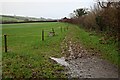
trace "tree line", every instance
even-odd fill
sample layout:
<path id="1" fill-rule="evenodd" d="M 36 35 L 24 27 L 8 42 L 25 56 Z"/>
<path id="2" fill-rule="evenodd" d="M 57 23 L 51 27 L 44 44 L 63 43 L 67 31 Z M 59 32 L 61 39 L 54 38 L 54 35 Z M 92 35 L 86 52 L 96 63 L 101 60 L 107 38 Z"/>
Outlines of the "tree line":
<path id="1" fill-rule="evenodd" d="M 81 26 L 87 30 L 90 31 L 94 31 L 98 33 L 104 33 L 106 39 L 110 39 L 111 38 L 116 41 L 118 41 L 120 38 L 119 32 L 120 30 L 120 24 L 119 26 L 120 20 L 120 0 L 111 0 L 103 1 L 97 0 L 93 7 L 92 6 L 90 10 L 83 8 L 77 9 L 72 12 L 74 13 L 70 13 L 70 17 L 71 17 L 70 19 L 66 18 L 65 18 L 60 21 L 64 22 L 68 22 L 74 24 L 80 25 Z"/>

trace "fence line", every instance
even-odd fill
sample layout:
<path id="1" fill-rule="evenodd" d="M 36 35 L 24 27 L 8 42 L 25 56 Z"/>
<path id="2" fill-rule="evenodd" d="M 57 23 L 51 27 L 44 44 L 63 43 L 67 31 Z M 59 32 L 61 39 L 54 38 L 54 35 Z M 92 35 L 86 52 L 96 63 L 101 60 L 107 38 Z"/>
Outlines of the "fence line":
<path id="1" fill-rule="evenodd" d="M 57 30 L 61 28 L 62 27 L 57 27 L 59 28 L 54 28 L 54 30 Z M 49 29 L 44 29 L 44 31 L 52 31 Z"/>
<path id="2" fill-rule="evenodd" d="M 6 35 L 0 35 L 0 36 L 4 36 L 4 46 L 5 52 L 9 51 L 7 49 L 7 36 L 20 37 L 35 36 L 41 36 L 39 35 L 21 35 L 23 36 L 15 35 L 10 35 L 4 34 Z M 44 41 L 44 37 L 47 37 L 45 36 L 45 32 L 46 32 L 50 31 L 49 32 L 51 31 L 53 33 L 53 37 L 55 34 L 55 30 L 61 29 L 61 33 L 63 30 L 62 29 L 63 27 L 59 27 L 57 28 L 53 29 L 55 28 L 51 28 L 51 30 L 48 30 L 44 29 L 46 30 L 42 29 L 42 35 L 41 33 L 42 37 L 42 41 Z M 65 27 L 64 26 L 64 31 L 68 30 L 68 26 L 67 28 Z M 30 34 L 32 34 L 31 32 Z"/>
<path id="3" fill-rule="evenodd" d="M 33 36 L 41 36 L 39 35 L 32 35 L 32 34 L 31 32 L 28 36 L 28 34 L 24 35 L 20 36 L 22 35 L 13 35 L 7 34 L 7 36 L 20 37 Z M 65 28 L 60 27 L 56 29 L 52 28 L 51 29 L 51 30 L 44 30 L 44 34 L 46 32 L 50 32 L 51 31 L 51 33 L 54 29 L 54 31 L 59 29 L 61 29 L 59 28 L 64 29 L 65 32 Z M 0 35 L 0 36 L 4 36 L 5 35 Z M 67 28 L 66 27 L 66 29 L 67 29 Z"/>

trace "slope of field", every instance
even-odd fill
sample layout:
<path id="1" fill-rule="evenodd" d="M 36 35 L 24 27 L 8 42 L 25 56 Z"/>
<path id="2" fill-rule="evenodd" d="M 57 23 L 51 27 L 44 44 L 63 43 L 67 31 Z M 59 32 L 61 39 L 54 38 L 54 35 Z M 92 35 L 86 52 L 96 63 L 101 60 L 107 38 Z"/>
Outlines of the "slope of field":
<path id="1" fill-rule="evenodd" d="M 3 27 L 2 32 L 3 30 L 3 34 L 7 34 L 8 46 L 8 51 L 9 52 L 5 53 L 3 48 L 3 78 L 7 77 L 11 78 L 15 77 L 28 78 L 32 77 L 43 78 L 54 78 L 65 77 L 65 75 L 61 72 L 65 69 L 64 68 L 57 64 L 53 64 L 53 62 L 49 60 L 49 57 L 52 56 L 57 57 L 61 57 L 61 50 L 60 45 L 65 36 L 65 35 L 67 31 L 62 31 L 61 33 L 61 27 L 64 28 L 68 26 L 67 24 L 61 23 L 31 23 L 27 24 L 4 24 Z M 45 35 L 45 39 L 43 42 L 41 39 L 41 33 L 42 29 L 44 29 Z M 49 37 L 48 35 L 52 30 L 53 27 L 56 35 L 52 37 Z M 3 43 L 3 47 L 4 49 L 4 45 Z"/>
<path id="2" fill-rule="evenodd" d="M 3 15 L 2 20 L 4 23 L 5 21 L 8 22 L 6 21 L 10 22 L 14 21 L 12 22 L 24 21 L 23 19 L 19 19 L 12 17 L 5 17 L 7 16 L 4 17 Z"/>
<path id="3" fill-rule="evenodd" d="M 30 17 L 16 16 L 4 15 L 0 15 L 0 18 L 1 16 L 0 22 L 6 23 L 4 22 L 19 22 L 32 21 L 43 21 L 52 20 L 52 19 L 38 18 Z"/>

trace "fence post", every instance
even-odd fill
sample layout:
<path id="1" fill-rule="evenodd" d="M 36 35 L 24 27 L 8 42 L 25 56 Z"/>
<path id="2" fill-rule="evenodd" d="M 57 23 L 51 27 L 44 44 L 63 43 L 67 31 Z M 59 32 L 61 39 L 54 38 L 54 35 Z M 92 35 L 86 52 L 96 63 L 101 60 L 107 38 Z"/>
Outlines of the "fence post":
<path id="1" fill-rule="evenodd" d="M 7 35 L 5 33 L 4 38 L 5 49 L 5 52 L 7 52 Z"/>
<path id="2" fill-rule="evenodd" d="M 61 33 L 62 31 L 62 26 L 61 28 Z"/>
<path id="3" fill-rule="evenodd" d="M 68 31 L 68 27 L 67 25 L 67 29 Z"/>
<path id="4" fill-rule="evenodd" d="M 64 26 L 64 31 L 66 31 L 65 28 Z"/>
<path id="5" fill-rule="evenodd" d="M 54 28 L 52 28 L 52 32 L 54 33 Z"/>
<path id="6" fill-rule="evenodd" d="M 53 36 L 55 36 L 55 33 L 54 28 L 52 28 Z"/>
<path id="7" fill-rule="evenodd" d="M 42 41 L 44 41 L 44 30 L 42 30 Z"/>

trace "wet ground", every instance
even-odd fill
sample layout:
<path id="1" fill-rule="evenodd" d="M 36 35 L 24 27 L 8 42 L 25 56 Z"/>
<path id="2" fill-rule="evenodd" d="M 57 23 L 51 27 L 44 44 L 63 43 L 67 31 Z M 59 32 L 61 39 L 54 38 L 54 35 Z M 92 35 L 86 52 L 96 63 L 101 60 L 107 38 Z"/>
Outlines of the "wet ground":
<path id="1" fill-rule="evenodd" d="M 67 66 L 66 67 L 70 65 L 66 62 L 64 57 L 60 58 L 57 58 L 51 57 L 49 58 L 55 61 L 63 66 Z"/>
<path id="2" fill-rule="evenodd" d="M 68 74 L 70 78 L 74 78 L 72 77 L 79 78 L 118 78 L 118 69 L 114 66 L 106 61 L 102 60 L 103 59 L 99 59 L 95 57 L 93 58 L 86 58 L 88 59 L 84 58 L 80 58 L 68 61 L 69 65 L 70 64 L 68 67 L 69 69 L 68 70 Z"/>
<path id="3" fill-rule="evenodd" d="M 66 67 L 67 71 L 68 78 L 118 78 L 118 69 L 113 65 L 108 62 L 101 59 L 96 58 L 98 57 L 90 58 L 86 58 L 88 59 L 84 58 L 79 58 L 71 60 L 65 61 L 66 60 L 62 57 L 63 58 L 52 58 L 54 57 L 50 58 L 56 61 L 56 62 Z"/>
<path id="4" fill-rule="evenodd" d="M 114 65 L 106 60 L 105 60 L 101 58 L 100 59 L 100 55 L 96 53 L 90 53 L 86 50 L 79 44 L 75 44 L 70 41 L 67 41 L 67 43 L 62 43 L 66 45 L 64 48 L 62 46 L 63 52 L 61 53 L 66 55 L 65 56 L 61 58 L 56 58 L 52 57 L 50 58 L 54 60 L 58 63 L 64 66 L 65 66 L 66 70 L 67 69 L 66 73 L 68 76 L 68 78 L 118 78 L 118 68 Z"/>

